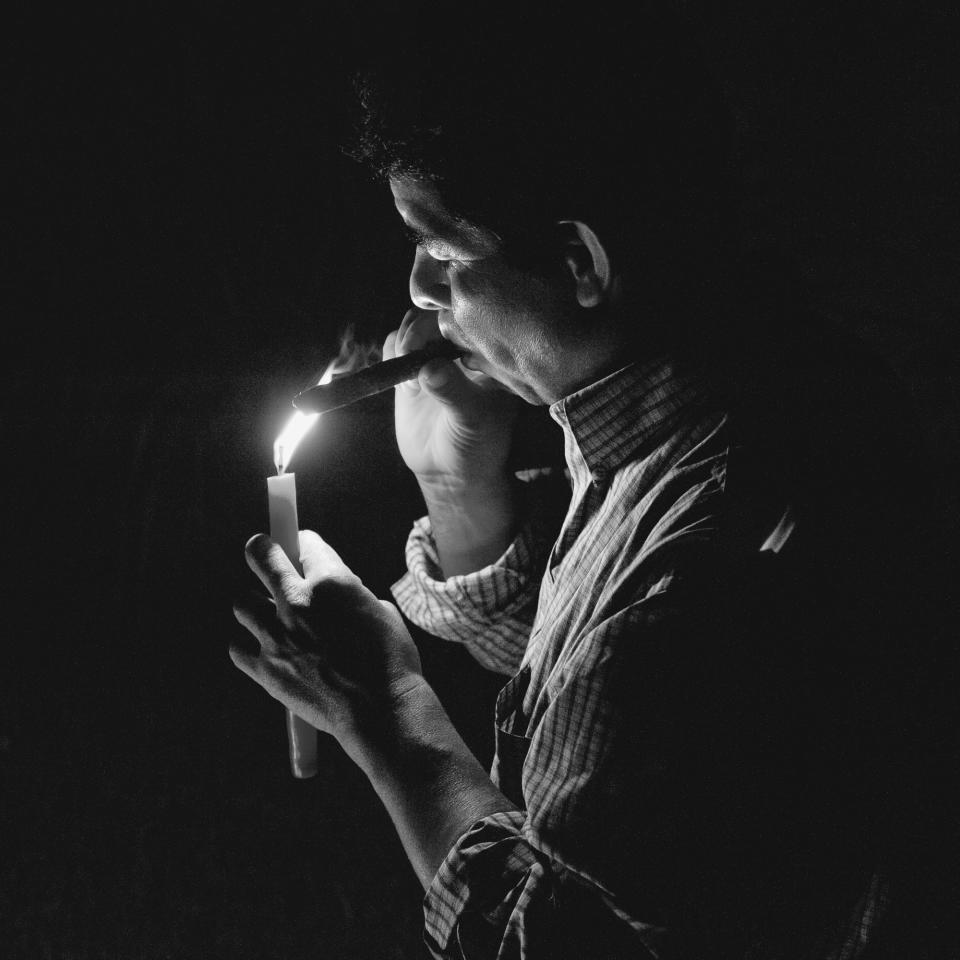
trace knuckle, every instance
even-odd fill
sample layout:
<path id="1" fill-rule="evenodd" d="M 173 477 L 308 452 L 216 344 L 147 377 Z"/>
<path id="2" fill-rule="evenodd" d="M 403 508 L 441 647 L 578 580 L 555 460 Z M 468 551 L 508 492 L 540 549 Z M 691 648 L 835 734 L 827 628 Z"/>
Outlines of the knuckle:
<path id="1" fill-rule="evenodd" d="M 354 574 L 345 568 L 344 570 L 331 573 L 314 584 L 312 593 L 314 598 L 330 602 L 343 602 L 356 595 L 361 585 L 361 580 Z"/>
<path id="2" fill-rule="evenodd" d="M 294 604 L 300 601 L 304 592 L 302 579 L 294 572 L 287 571 L 280 575 L 279 585 L 283 598 L 289 603 Z"/>
<path id="3" fill-rule="evenodd" d="M 314 601 L 314 591 L 302 584 L 286 593 L 286 606 L 292 613 L 300 615 L 307 613 L 310 609 Z"/>

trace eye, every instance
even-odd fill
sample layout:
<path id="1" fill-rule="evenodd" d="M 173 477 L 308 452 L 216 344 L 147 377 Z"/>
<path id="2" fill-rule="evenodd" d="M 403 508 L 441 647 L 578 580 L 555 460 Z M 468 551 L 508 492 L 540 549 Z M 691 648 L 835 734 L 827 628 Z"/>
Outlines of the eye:
<path id="1" fill-rule="evenodd" d="M 437 237 L 424 234 L 410 226 L 404 223 L 404 232 L 408 240 L 438 263 L 443 264 L 445 268 L 454 263 L 461 263 L 462 259 L 453 255 L 453 248 L 445 241 Z"/>

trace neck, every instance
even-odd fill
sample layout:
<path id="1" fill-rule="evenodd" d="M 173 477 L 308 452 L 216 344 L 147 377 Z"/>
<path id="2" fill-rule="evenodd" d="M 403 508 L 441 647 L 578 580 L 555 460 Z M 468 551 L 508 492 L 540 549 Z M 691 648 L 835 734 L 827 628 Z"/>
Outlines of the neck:
<path id="1" fill-rule="evenodd" d="M 555 374 L 544 386 L 543 393 L 547 403 L 553 403 L 601 379 L 637 358 L 635 349 L 613 329 L 606 329 L 603 336 L 585 339 L 566 345 L 561 351 L 552 367 Z"/>

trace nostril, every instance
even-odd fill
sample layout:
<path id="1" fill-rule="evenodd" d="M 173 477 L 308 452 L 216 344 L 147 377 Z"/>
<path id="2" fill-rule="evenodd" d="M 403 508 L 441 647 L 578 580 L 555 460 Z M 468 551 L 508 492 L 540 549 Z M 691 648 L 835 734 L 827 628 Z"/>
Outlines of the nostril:
<path id="1" fill-rule="evenodd" d="M 449 295 L 444 276 L 437 268 L 436 262 L 428 257 L 422 257 L 418 254 L 411 272 L 409 283 L 411 301 L 421 309 L 438 310 L 449 303 Z"/>

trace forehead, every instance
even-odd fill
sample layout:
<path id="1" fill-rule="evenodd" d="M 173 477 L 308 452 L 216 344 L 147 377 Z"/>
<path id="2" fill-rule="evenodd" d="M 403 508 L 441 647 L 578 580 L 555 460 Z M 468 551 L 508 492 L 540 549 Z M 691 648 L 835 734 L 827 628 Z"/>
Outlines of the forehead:
<path id="1" fill-rule="evenodd" d="M 479 247 L 494 249 L 498 246 L 496 235 L 491 231 L 468 222 L 451 214 L 445 206 L 437 186 L 429 181 L 391 178 L 390 186 L 396 208 L 405 222 L 412 227 L 426 234 Z"/>
<path id="2" fill-rule="evenodd" d="M 395 205 L 402 217 L 421 220 L 431 219 L 439 221 L 448 220 L 452 222 L 453 218 L 445 208 L 436 185 L 428 181 L 392 178 L 389 182 Z"/>

